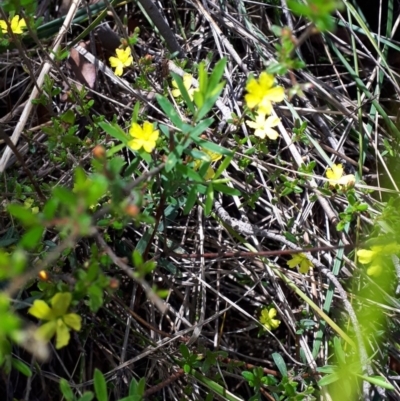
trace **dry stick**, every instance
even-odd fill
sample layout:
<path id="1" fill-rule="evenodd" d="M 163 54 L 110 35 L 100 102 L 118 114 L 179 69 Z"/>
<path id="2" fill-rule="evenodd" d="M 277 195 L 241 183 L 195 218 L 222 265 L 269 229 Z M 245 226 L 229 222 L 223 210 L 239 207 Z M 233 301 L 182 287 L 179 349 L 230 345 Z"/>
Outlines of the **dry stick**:
<path id="1" fill-rule="evenodd" d="M 372 374 L 371 368 L 368 359 L 361 333 L 361 330 L 356 315 L 352 306 L 348 300 L 347 295 L 345 291 L 338 280 L 329 269 L 328 269 L 320 262 L 309 254 L 305 253 L 305 255 L 319 270 L 323 274 L 329 279 L 338 291 L 342 299 L 345 308 L 353 325 L 355 334 L 357 339 L 358 346 L 363 367 L 369 374 Z M 215 209 L 216 213 L 224 223 L 234 228 L 239 233 L 246 235 L 254 235 L 269 238 L 280 242 L 295 250 L 299 250 L 302 249 L 285 238 L 284 236 L 269 232 L 268 230 L 261 230 L 248 223 L 244 223 L 241 221 L 230 217 L 228 213 L 217 200 L 215 203 Z"/>
<path id="2" fill-rule="evenodd" d="M 177 41 L 175 36 L 171 29 L 165 21 L 156 5 L 150 0 L 137 0 L 144 9 L 154 24 L 157 28 L 160 34 L 164 39 L 171 53 L 177 53 L 180 58 L 185 58 L 185 53 Z"/>
<path id="3" fill-rule="evenodd" d="M 289 250 L 260 251 L 256 252 L 233 251 L 229 252 L 219 252 L 197 253 L 185 254 L 181 253 L 177 253 L 173 251 L 168 251 L 168 255 L 172 255 L 174 258 L 185 259 L 197 259 L 201 258 L 210 259 L 218 259 L 218 260 L 230 258 L 257 258 L 261 256 L 290 256 L 295 254 L 307 252 L 308 253 L 318 252 L 333 251 L 340 249 L 353 248 L 353 245 L 345 245 L 343 246 L 322 246 L 318 247 L 293 249 Z M 260 228 L 257 232 L 264 232 Z M 231 227 L 235 230 L 236 228 L 235 226 Z"/>
<path id="4" fill-rule="evenodd" d="M 155 304 L 155 306 L 159 309 L 161 313 L 165 313 L 168 309 L 165 303 L 153 290 L 147 282 L 138 275 L 133 274 L 133 268 L 124 263 L 121 258 L 118 257 L 108 245 L 100 234 L 96 232 L 95 237 L 102 249 L 106 252 L 113 262 L 116 265 L 129 277 L 140 285 L 143 289 L 148 299 Z"/>
<path id="5" fill-rule="evenodd" d="M 16 146 L 11 140 L 9 136 L 5 133 L 1 127 L 0 128 L 0 136 L 4 141 L 10 148 L 21 165 L 35 189 L 41 201 L 45 202 L 46 198 L 41 189 L 39 185 L 33 176 L 31 172 L 24 161 L 23 157 L 19 151 L 18 150 Z"/>
<path id="6" fill-rule="evenodd" d="M 170 377 L 162 382 L 152 387 L 145 391 L 143 395 L 144 397 L 148 397 L 160 391 L 164 388 L 168 386 L 181 377 L 185 375 L 185 373 L 183 369 L 179 369 L 178 371 L 170 375 Z"/>
<path id="7" fill-rule="evenodd" d="M 33 107 L 32 101 L 38 96 L 39 92 L 38 88 L 39 88 L 43 85 L 45 77 L 50 70 L 52 63 L 45 61 L 42 69 L 30 96 L 27 102 L 23 112 L 17 124 L 11 137 L 12 143 L 17 144 L 22 131 L 25 126 Z M 60 46 L 62 39 L 67 32 L 78 8 L 81 0 L 74 0 L 71 5 L 67 16 L 54 42 L 53 47 L 50 52 L 50 59 L 54 60 L 56 54 Z M 0 173 L 4 172 L 8 161 L 12 153 L 11 148 L 7 146 L 0 161 Z"/>

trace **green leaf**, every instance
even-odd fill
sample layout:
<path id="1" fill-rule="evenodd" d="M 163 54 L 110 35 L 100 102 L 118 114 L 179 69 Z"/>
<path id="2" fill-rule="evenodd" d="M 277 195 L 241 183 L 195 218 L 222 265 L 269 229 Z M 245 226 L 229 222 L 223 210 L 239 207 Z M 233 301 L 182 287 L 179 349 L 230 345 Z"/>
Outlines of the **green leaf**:
<path id="1" fill-rule="evenodd" d="M 208 76 L 207 71 L 205 67 L 205 62 L 203 61 L 199 64 L 198 68 L 198 72 L 199 90 L 203 95 L 207 93 L 208 83 Z M 200 108 L 202 106 L 196 105 Z"/>
<path id="2" fill-rule="evenodd" d="M 43 233 L 45 229 L 43 226 L 37 226 L 30 228 L 22 237 L 19 245 L 28 250 L 32 250 L 37 247 L 37 246 L 39 242 L 42 238 Z"/>
<path id="3" fill-rule="evenodd" d="M 129 138 L 125 132 L 118 125 L 114 123 L 110 123 L 100 122 L 99 125 L 105 132 L 114 138 L 120 141 L 126 145 L 128 141 Z"/>
<path id="4" fill-rule="evenodd" d="M 196 105 L 198 109 L 201 109 L 204 104 L 205 98 L 203 93 L 198 90 L 196 90 L 193 95 L 193 98 Z"/>
<path id="5" fill-rule="evenodd" d="M 191 168 L 187 166 L 182 164 L 178 164 L 177 166 L 176 164 L 176 170 L 180 172 L 182 174 L 183 178 L 188 178 L 193 181 L 201 183 L 204 181 L 200 175 L 195 171 Z"/>
<path id="6" fill-rule="evenodd" d="M 214 200 L 214 189 L 212 184 L 210 184 L 207 189 L 206 196 L 204 212 L 205 216 L 209 216 L 211 212 L 213 206 Z"/>
<path id="7" fill-rule="evenodd" d="M 43 209 L 43 215 L 46 220 L 50 220 L 54 218 L 58 205 L 58 199 L 51 197 L 46 203 Z"/>
<path id="8" fill-rule="evenodd" d="M 115 146 L 114 146 L 106 151 L 106 157 L 108 158 L 119 152 L 127 146 L 124 144 L 119 144 Z"/>
<path id="9" fill-rule="evenodd" d="M 171 103 L 164 96 L 158 95 L 157 94 L 156 98 L 159 104 L 162 109 L 167 115 L 171 120 L 176 127 L 180 129 L 182 128 L 183 122 L 175 109 Z"/>
<path id="10" fill-rule="evenodd" d="M 224 159 L 217 169 L 213 178 L 213 180 L 215 180 L 227 169 L 231 162 L 233 158 L 233 155 L 232 155 L 224 158 Z"/>
<path id="11" fill-rule="evenodd" d="M 339 380 L 340 378 L 339 374 L 335 373 L 333 373 L 323 377 L 322 379 L 318 381 L 318 385 L 322 387 L 335 382 Z"/>
<path id="12" fill-rule="evenodd" d="M 178 157 L 175 150 L 169 154 L 165 165 L 165 171 L 168 172 L 169 172 L 174 168 L 178 161 Z"/>
<path id="13" fill-rule="evenodd" d="M 223 88 L 225 84 L 224 82 L 218 85 L 215 89 L 213 93 L 216 93 L 211 97 L 206 97 L 204 103 L 202 107 L 197 113 L 195 117 L 195 122 L 199 121 L 211 110 L 223 89 Z"/>
<path id="14" fill-rule="evenodd" d="M 195 114 L 195 109 L 192 101 L 185 86 L 184 85 L 182 77 L 175 73 L 171 72 L 171 75 L 177 84 L 182 97 L 189 109 L 192 114 Z"/>
<path id="15" fill-rule="evenodd" d="M 60 120 L 68 124 L 73 125 L 75 122 L 75 114 L 72 109 L 69 109 L 69 110 L 62 114 L 61 113 Z"/>
<path id="16" fill-rule="evenodd" d="M 32 376 L 32 372 L 28 365 L 21 361 L 15 358 L 12 358 L 12 366 L 25 376 L 27 377 L 31 377 Z"/>
<path id="17" fill-rule="evenodd" d="M 20 205 L 16 204 L 9 204 L 7 208 L 10 214 L 12 215 L 19 220 L 20 222 L 26 226 L 30 226 L 35 224 L 39 224 L 38 217 L 32 213 L 32 211 Z"/>
<path id="18" fill-rule="evenodd" d="M 90 184 L 84 194 L 85 202 L 87 206 L 91 206 L 95 204 L 107 193 L 108 187 L 108 179 L 103 175 L 97 174 L 92 176 L 90 180 L 87 180 Z M 121 159 L 116 159 L 119 160 Z"/>
<path id="19" fill-rule="evenodd" d="M 209 126 L 213 123 L 214 119 L 212 118 L 208 118 L 202 121 L 194 127 L 191 128 L 190 133 L 190 138 L 195 141 L 199 139 L 200 135 L 204 133 Z"/>
<path id="20" fill-rule="evenodd" d="M 357 209 L 360 213 L 361 212 L 368 210 L 368 206 L 369 208 L 368 204 L 364 203 L 363 203 L 359 205 L 358 204 Z"/>
<path id="21" fill-rule="evenodd" d="M 142 399 L 142 397 L 140 396 L 128 396 L 126 397 L 125 397 L 121 399 L 118 400 L 120 401 L 141 401 Z"/>
<path id="22" fill-rule="evenodd" d="M 213 69 L 213 70 L 209 79 L 208 87 L 208 91 L 206 92 L 211 95 L 209 96 L 214 96 L 219 83 L 223 75 L 227 60 L 226 58 L 223 58 L 218 61 Z"/>
<path id="23" fill-rule="evenodd" d="M 287 377 L 288 376 L 287 369 L 285 362 L 281 355 L 278 353 L 274 353 L 273 352 L 272 357 L 279 371 L 283 377 Z"/>
<path id="24" fill-rule="evenodd" d="M 108 401 L 107 387 L 106 382 L 104 376 L 101 371 L 96 368 L 94 374 L 94 383 L 95 393 L 98 400 L 99 401 Z"/>
<path id="25" fill-rule="evenodd" d="M 135 400 L 141 400 L 141 398 L 144 392 L 145 388 L 145 379 L 143 378 L 140 379 L 139 382 L 132 378 L 129 388 L 129 394 L 130 396 L 134 396 L 136 397 Z"/>
<path id="26" fill-rule="evenodd" d="M 189 359 L 190 357 L 190 353 L 188 348 L 185 344 L 181 344 L 179 348 L 182 355 L 185 359 Z"/>
<path id="27" fill-rule="evenodd" d="M 242 376 L 248 381 L 253 381 L 254 379 L 254 374 L 252 372 L 248 371 L 243 371 L 242 373 L 241 371 Z"/>
<path id="28" fill-rule="evenodd" d="M 204 139 L 199 139 L 201 140 L 193 140 L 195 141 L 197 145 L 214 153 L 227 156 L 232 156 L 235 154 L 230 150 L 225 148 L 212 142 L 203 140 Z"/>
<path id="29" fill-rule="evenodd" d="M 140 103 L 138 100 L 135 104 L 134 109 L 132 115 L 132 123 L 137 123 L 139 114 L 140 107 Z"/>
<path id="30" fill-rule="evenodd" d="M 214 191 L 223 193 L 228 195 L 235 196 L 240 196 L 241 194 L 242 193 L 238 190 L 222 184 L 217 183 L 213 183 Z"/>
<path id="31" fill-rule="evenodd" d="M 66 188 L 60 186 L 53 188 L 53 196 L 61 203 L 69 207 L 74 207 L 77 203 L 77 196 L 69 190 Z"/>
<path id="32" fill-rule="evenodd" d="M 94 393 L 90 391 L 86 392 L 81 396 L 83 397 L 80 397 L 78 401 L 91 401 L 94 397 Z"/>
<path id="33" fill-rule="evenodd" d="M 380 376 L 372 376 L 356 375 L 359 377 L 373 384 L 383 388 L 391 390 L 395 390 L 395 387 L 385 380 L 386 379 Z"/>
<path id="34" fill-rule="evenodd" d="M 68 382 L 63 378 L 61 378 L 59 383 L 61 391 L 66 400 L 67 401 L 74 401 L 75 398 L 71 388 Z"/>
<path id="35" fill-rule="evenodd" d="M 142 266 L 143 264 L 143 259 L 141 254 L 138 250 L 134 250 L 132 254 L 133 265 L 136 267 Z"/>
<path id="36" fill-rule="evenodd" d="M 340 339 L 338 337 L 334 337 L 334 344 L 335 356 L 337 359 L 339 363 L 339 364 L 344 365 L 346 364 L 346 357 L 344 351 L 343 351 Z"/>
<path id="37" fill-rule="evenodd" d="M 328 365 L 321 367 L 317 367 L 317 369 L 316 370 L 321 373 L 334 373 L 337 369 L 337 367 L 333 365 Z"/>
<path id="38" fill-rule="evenodd" d="M 194 206 L 197 200 L 198 196 L 197 197 L 198 191 L 196 186 L 193 186 L 190 191 L 188 195 L 183 213 L 185 214 L 183 215 L 188 215 Z"/>

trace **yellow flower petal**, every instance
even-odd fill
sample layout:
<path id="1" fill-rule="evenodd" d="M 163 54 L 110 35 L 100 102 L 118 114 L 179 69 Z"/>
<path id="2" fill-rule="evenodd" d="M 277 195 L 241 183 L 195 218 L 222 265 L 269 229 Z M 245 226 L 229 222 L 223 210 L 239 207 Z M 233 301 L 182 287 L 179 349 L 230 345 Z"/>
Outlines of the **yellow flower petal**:
<path id="1" fill-rule="evenodd" d="M 338 184 L 344 186 L 348 187 L 354 185 L 356 181 L 355 177 L 353 174 L 349 174 L 342 177 L 338 180 Z"/>
<path id="2" fill-rule="evenodd" d="M 195 90 L 195 88 L 191 88 L 192 84 L 192 78 L 193 78 L 191 74 L 185 73 L 182 78 L 183 84 L 187 91 L 190 99 L 193 100 L 193 94 Z M 182 95 L 177 83 L 175 80 L 172 80 L 172 85 L 174 89 L 171 92 L 173 97 L 177 98 L 181 96 Z"/>
<path id="3" fill-rule="evenodd" d="M 155 148 L 159 135 L 159 131 L 154 129 L 154 125 L 147 121 L 145 121 L 142 128 L 139 124 L 133 123 L 129 131 L 130 134 L 134 139 L 128 142 L 128 146 L 134 150 L 138 150 L 142 148 L 149 153 Z"/>
<path id="4" fill-rule="evenodd" d="M 264 97 L 259 104 L 259 111 L 263 113 L 268 115 L 271 114 L 273 109 L 271 101 L 266 97 Z"/>
<path id="5" fill-rule="evenodd" d="M 15 15 L 11 21 L 11 28 L 14 34 L 21 34 L 23 33 L 22 28 L 25 28 L 26 26 L 25 20 L 23 19 L 20 20 L 20 17 L 17 15 Z"/>
<path id="6" fill-rule="evenodd" d="M 189 89 L 192 85 L 192 75 L 190 74 L 184 74 L 183 77 L 183 83 L 186 89 L 189 90 Z"/>
<path id="7" fill-rule="evenodd" d="M 134 139 L 128 142 L 128 146 L 134 150 L 138 150 L 142 148 L 143 144 L 143 140 L 139 139 Z"/>
<path id="8" fill-rule="evenodd" d="M 269 101 L 272 101 L 276 103 L 283 101 L 285 96 L 284 89 L 282 86 L 276 86 L 276 87 L 269 89 L 265 96 Z"/>
<path id="9" fill-rule="evenodd" d="M 302 257 L 301 259 L 300 254 L 297 254 L 292 256 L 292 257 L 293 258 L 288 261 L 285 263 L 289 266 L 287 267 L 293 268 L 300 264 L 302 260 Z"/>
<path id="10" fill-rule="evenodd" d="M 262 99 L 260 99 L 260 96 L 250 93 L 245 95 L 245 100 L 248 108 L 252 109 L 258 105 Z"/>
<path id="11" fill-rule="evenodd" d="M 305 254 L 301 253 L 295 255 L 293 255 L 291 260 L 287 261 L 287 263 L 288 267 L 293 268 L 297 266 L 299 266 L 300 273 L 305 274 L 309 271 L 309 269 L 314 267 L 313 263 L 309 260 Z"/>
<path id="12" fill-rule="evenodd" d="M 130 135 L 135 138 L 140 138 L 143 136 L 143 132 L 142 128 L 139 124 L 135 123 L 132 123 L 131 127 L 129 131 Z"/>
<path id="13" fill-rule="evenodd" d="M 268 127 L 274 127 L 280 124 L 280 120 L 281 119 L 275 116 L 270 116 L 266 119 L 266 123 Z"/>
<path id="14" fill-rule="evenodd" d="M 214 169 L 211 167 L 210 166 L 207 170 L 207 171 L 204 177 L 205 180 L 210 180 L 214 177 L 215 173 Z"/>
<path id="15" fill-rule="evenodd" d="M 55 335 L 57 327 L 57 322 L 56 320 L 52 320 L 48 322 L 39 327 L 36 331 L 35 335 L 39 338 L 45 341 L 48 341 Z"/>
<path id="16" fill-rule="evenodd" d="M 114 72 L 116 76 L 121 76 L 123 73 L 123 64 L 119 59 L 114 57 L 111 57 L 109 58 L 110 64 L 115 70 Z"/>
<path id="17" fill-rule="evenodd" d="M 284 88 L 280 86 L 273 87 L 274 81 L 274 77 L 266 72 L 261 72 L 258 82 L 255 78 L 251 78 L 248 82 L 246 86 L 246 91 L 248 92 L 245 96 L 245 100 L 248 107 L 251 109 L 258 106 L 260 112 L 270 115 L 272 111 L 272 102 L 281 102 L 284 98 Z"/>
<path id="18" fill-rule="evenodd" d="M 5 20 L 0 20 L 0 29 L 1 29 L 3 33 L 7 33 L 8 32 L 7 28 L 7 24 Z"/>
<path id="19" fill-rule="evenodd" d="M 154 129 L 153 124 L 147 121 L 146 120 L 143 124 L 143 132 L 145 136 L 150 136 L 154 131 Z"/>
<path id="20" fill-rule="evenodd" d="M 133 64 L 133 58 L 131 55 L 131 51 L 130 47 L 125 48 L 127 49 L 121 49 L 117 48 L 116 53 L 117 57 L 111 57 L 109 58 L 110 64 L 114 69 L 115 67 L 115 75 L 120 76 L 123 74 L 123 69 L 124 67 L 128 67 Z"/>
<path id="21" fill-rule="evenodd" d="M 175 98 L 180 96 L 181 94 L 180 90 L 177 88 L 178 89 L 173 89 L 171 92 L 173 97 L 175 97 Z M 176 81 L 173 81 L 173 85 L 174 83 Z M 176 82 L 175 84 L 177 85 Z"/>
<path id="22" fill-rule="evenodd" d="M 42 300 L 35 300 L 33 304 L 33 306 L 28 309 L 28 313 L 37 318 L 43 320 L 50 320 L 55 318 L 54 313 L 46 302 Z"/>
<path id="23" fill-rule="evenodd" d="M 117 58 L 125 65 L 129 63 L 131 58 L 131 51 L 130 47 L 125 48 L 127 49 L 118 49 L 117 47 L 116 52 Z"/>
<path id="24" fill-rule="evenodd" d="M 261 139 L 265 139 L 266 135 L 266 131 L 263 129 L 257 128 L 254 133 L 255 136 L 261 138 Z"/>
<path id="25" fill-rule="evenodd" d="M 266 136 L 268 136 L 268 138 L 272 140 L 276 140 L 279 136 L 278 132 L 276 130 L 269 128 L 268 127 L 265 131 Z"/>
<path id="26" fill-rule="evenodd" d="M 56 318 L 57 317 L 64 316 L 66 313 L 70 305 L 72 298 L 72 294 L 68 292 L 63 292 L 65 293 L 58 293 L 54 295 L 50 302 L 52 306 L 52 310 Z"/>
<path id="27" fill-rule="evenodd" d="M 59 349 L 69 344 L 70 336 L 69 330 L 65 323 L 64 323 L 62 319 L 58 319 L 57 321 L 56 332 L 56 349 Z"/>
<path id="28" fill-rule="evenodd" d="M 343 168 L 342 164 L 335 164 L 331 167 L 333 168 L 328 168 L 326 172 L 326 177 L 331 180 L 338 180 L 342 177 L 343 173 Z"/>
<path id="29" fill-rule="evenodd" d="M 69 327 L 75 330 L 76 331 L 80 331 L 81 329 L 81 320 L 82 320 L 81 316 L 78 315 L 74 313 L 69 313 L 71 314 L 66 314 L 63 318 L 64 323 Z"/>
<path id="30" fill-rule="evenodd" d="M 274 76 L 270 74 L 269 74 L 264 71 L 264 72 L 261 73 L 259 79 L 259 83 L 263 90 L 268 90 L 273 86 L 274 82 Z"/>
<path id="31" fill-rule="evenodd" d="M 222 157 L 222 155 L 218 153 L 214 152 L 211 151 L 207 149 L 203 149 L 203 152 L 207 154 L 212 162 L 220 160 Z"/>
<path id="32" fill-rule="evenodd" d="M 258 124 L 256 122 L 249 120 L 247 120 L 246 123 L 248 126 L 254 129 L 257 129 L 258 128 Z"/>
<path id="33" fill-rule="evenodd" d="M 148 140 L 143 142 L 143 148 L 147 153 L 151 153 L 155 147 L 156 146 L 156 142 L 154 141 Z"/>
<path id="34" fill-rule="evenodd" d="M 279 327 L 279 326 L 281 322 L 277 319 L 273 319 L 277 314 L 276 308 L 272 308 L 269 310 L 266 308 L 261 311 L 260 322 L 268 330 L 273 330 Z"/>
<path id="35" fill-rule="evenodd" d="M 380 264 L 373 264 L 367 269 L 367 273 L 369 276 L 373 276 L 377 277 L 381 275 L 382 271 L 382 265 Z"/>

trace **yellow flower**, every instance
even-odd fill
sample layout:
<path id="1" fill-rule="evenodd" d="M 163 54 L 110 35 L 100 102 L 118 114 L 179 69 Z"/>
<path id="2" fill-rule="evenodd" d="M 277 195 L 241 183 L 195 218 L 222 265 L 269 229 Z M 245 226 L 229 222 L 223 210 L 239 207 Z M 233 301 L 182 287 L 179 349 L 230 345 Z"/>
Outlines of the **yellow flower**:
<path id="1" fill-rule="evenodd" d="M 329 180 L 329 185 L 334 187 L 334 186 L 338 185 L 342 187 L 346 187 L 351 186 L 355 184 L 355 176 L 352 174 L 347 175 L 343 176 L 343 172 L 344 172 L 342 164 L 335 164 L 331 167 L 333 168 L 328 168 L 326 172 L 326 176 Z"/>
<path id="2" fill-rule="evenodd" d="M 20 19 L 19 15 L 15 15 L 9 23 L 10 23 L 12 32 L 15 34 L 22 34 L 23 32 L 22 28 L 26 28 L 26 23 L 24 19 Z M 8 33 L 8 29 L 7 24 L 5 20 L 0 20 L 0 29 L 2 30 L 3 34 Z"/>
<path id="3" fill-rule="evenodd" d="M 154 129 L 153 124 L 147 121 L 145 121 L 142 128 L 139 124 L 133 123 L 129 131 L 129 132 L 133 139 L 128 142 L 128 146 L 134 150 L 138 150 L 142 148 L 150 154 L 156 145 L 156 142 L 159 136 L 159 131 Z"/>
<path id="4" fill-rule="evenodd" d="M 261 312 L 260 320 L 259 318 L 260 323 L 264 325 L 265 329 L 270 330 L 270 331 L 278 328 L 281 322 L 280 320 L 275 319 L 273 318 L 277 315 L 277 311 L 274 307 L 268 310 L 268 308 L 264 308 Z"/>
<path id="5" fill-rule="evenodd" d="M 287 263 L 288 267 L 293 268 L 297 266 L 301 267 L 300 268 L 300 273 L 305 274 L 309 271 L 310 268 L 314 268 L 314 267 L 313 263 L 309 260 L 305 254 L 301 253 L 293 255 L 291 260 L 287 261 Z"/>
<path id="6" fill-rule="evenodd" d="M 193 94 L 195 90 L 195 88 L 191 88 L 192 84 L 192 75 L 187 73 L 186 72 L 183 76 L 182 81 L 183 79 L 183 84 L 187 91 L 190 99 L 193 100 Z M 174 89 L 172 91 L 172 96 L 176 98 L 181 96 L 181 93 L 175 80 L 172 80 L 172 85 Z"/>
<path id="7" fill-rule="evenodd" d="M 396 254 L 400 252 L 400 245 L 393 242 L 386 245 L 379 245 L 371 246 L 370 250 L 365 249 L 361 249 L 357 251 L 357 256 L 361 264 L 370 265 L 367 270 L 367 274 L 371 276 L 379 276 L 382 272 L 383 267 L 392 254 Z"/>
<path id="8" fill-rule="evenodd" d="M 247 94 L 245 95 L 245 99 L 247 106 L 251 109 L 258 107 L 259 112 L 269 115 L 272 111 L 272 102 L 281 102 L 284 98 L 284 88 L 281 86 L 277 86 L 273 87 L 274 81 L 274 77 L 266 72 L 262 72 L 260 76 L 258 81 L 253 77 L 249 80 L 246 86 Z"/>
<path id="9" fill-rule="evenodd" d="M 32 307 L 27 312 L 39 319 L 49 321 L 38 328 L 37 332 L 38 338 L 48 341 L 56 334 L 56 348 L 59 349 L 67 345 L 70 339 L 70 330 L 81 331 L 81 317 L 74 313 L 66 313 L 69 307 L 72 299 L 72 294 L 67 292 L 63 293 L 57 293 L 50 301 L 52 308 L 43 300 L 35 300 Z"/>
<path id="10" fill-rule="evenodd" d="M 246 121 L 246 124 L 250 127 L 255 129 L 254 135 L 263 139 L 267 136 L 272 140 L 276 140 L 279 135 L 277 131 L 272 128 L 275 127 L 280 123 L 280 118 L 273 116 L 266 117 L 265 113 L 258 113 L 256 117 L 256 121 Z"/>
<path id="11" fill-rule="evenodd" d="M 219 154 L 206 149 L 202 149 L 203 152 L 208 156 L 209 160 L 206 161 L 214 162 L 220 160 L 223 156 Z M 208 180 L 212 179 L 215 174 L 215 173 L 214 169 L 210 166 L 207 170 L 207 171 L 204 177 L 205 180 Z M 201 167 L 203 160 L 195 160 L 194 165 L 194 170 L 198 170 Z"/>
<path id="12" fill-rule="evenodd" d="M 133 63 L 133 58 L 131 55 L 131 49 L 132 48 L 128 47 L 124 50 L 125 49 L 116 49 L 116 53 L 117 57 L 111 57 L 109 58 L 110 64 L 114 69 L 115 67 L 115 75 L 120 76 L 123 74 L 123 68 L 131 66 Z"/>

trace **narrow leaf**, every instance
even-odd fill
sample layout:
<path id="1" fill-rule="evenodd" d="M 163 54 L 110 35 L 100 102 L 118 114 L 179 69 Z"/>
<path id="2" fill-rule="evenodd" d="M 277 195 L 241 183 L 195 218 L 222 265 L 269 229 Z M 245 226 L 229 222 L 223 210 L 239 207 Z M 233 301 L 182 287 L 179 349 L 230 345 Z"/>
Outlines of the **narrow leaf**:
<path id="1" fill-rule="evenodd" d="M 104 376 L 101 371 L 96 368 L 94 374 L 94 383 L 95 393 L 98 400 L 99 401 L 108 401 L 107 387 L 106 382 Z"/>
<path id="2" fill-rule="evenodd" d="M 283 377 L 287 377 L 288 376 L 287 369 L 285 362 L 281 355 L 278 353 L 274 353 L 273 352 L 272 357 L 279 371 Z"/>

